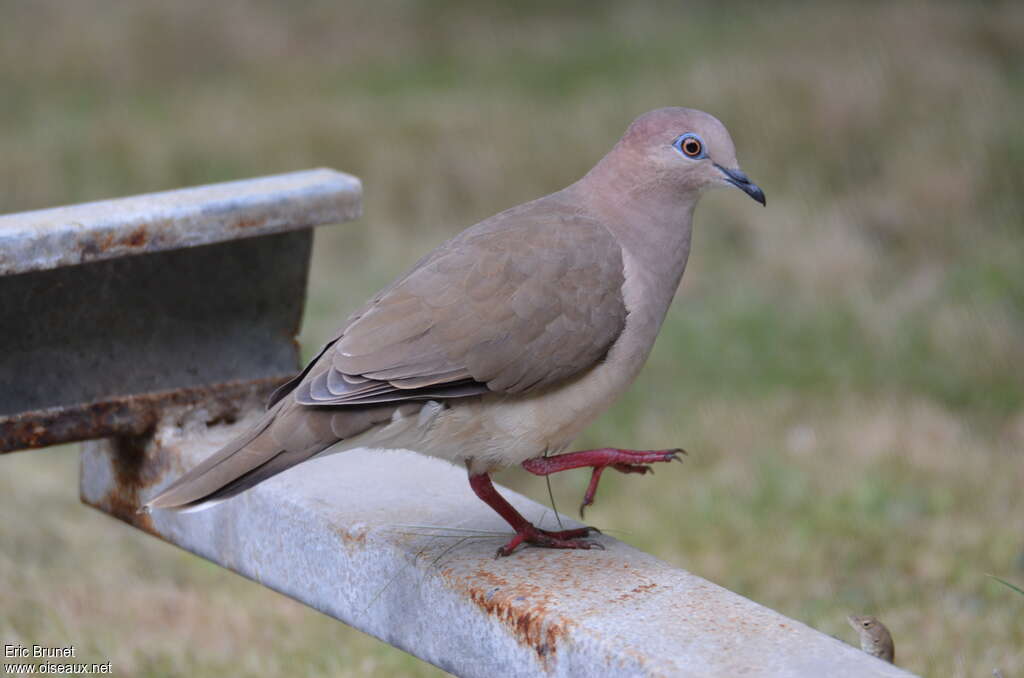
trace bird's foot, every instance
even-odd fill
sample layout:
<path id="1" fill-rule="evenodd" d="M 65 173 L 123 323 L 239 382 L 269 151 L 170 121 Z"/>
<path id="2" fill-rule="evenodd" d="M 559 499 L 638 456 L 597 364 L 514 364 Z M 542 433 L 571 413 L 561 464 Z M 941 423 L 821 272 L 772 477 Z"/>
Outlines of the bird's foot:
<path id="1" fill-rule="evenodd" d="M 527 460 L 521 465 L 527 470 L 537 475 L 548 475 L 555 472 L 584 467 L 593 467 L 592 476 L 580 507 L 580 515 L 583 516 L 586 507 L 592 504 L 601 475 L 607 467 L 623 473 L 653 474 L 653 469 L 649 464 L 660 462 L 681 461 L 680 456 L 687 453 L 681 449 L 644 451 L 613 448 L 601 448 Z"/>
<path id="2" fill-rule="evenodd" d="M 562 549 L 580 549 L 584 550 L 597 549 L 604 550 L 604 546 L 598 542 L 585 539 L 590 533 L 601 533 L 596 527 L 587 527 L 558 531 L 551 531 L 540 529 L 529 523 L 518 528 L 515 536 L 506 544 L 497 550 L 495 558 L 511 555 L 521 544 L 525 544 L 547 548 Z"/>

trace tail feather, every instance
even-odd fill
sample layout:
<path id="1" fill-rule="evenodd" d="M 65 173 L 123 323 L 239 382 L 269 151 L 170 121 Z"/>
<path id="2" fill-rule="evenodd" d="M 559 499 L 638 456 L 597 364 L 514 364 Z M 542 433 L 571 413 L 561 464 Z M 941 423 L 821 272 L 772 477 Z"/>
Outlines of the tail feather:
<path id="1" fill-rule="evenodd" d="M 235 496 L 273 476 L 311 457 L 315 452 L 310 454 L 304 453 L 296 454 L 282 450 L 265 462 L 259 465 L 217 489 L 194 500 L 189 501 L 183 504 L 169 507 L 152 504 L 150 506 L 165 508 L 173 508 L 184 511 L 207 508 Z"/>
<path id="2" fill-rule="evenodd" d="M 236 437 L 223 447 L 179 478 L 146 504 L 146 508 L 168 508 L 187 509 L 214 499 L 211 495 L 217 494 L 220 490 L 266 465 L 275 458 L 277 454 L 266 455 L 269 440 L 260 440 L 267 437 L 268 430 L 278 417 L 284 403 L 280 403 L 265 413 L 256 424 Z"/>
<path id="3" fill-rule="evenodd" d="M 258 422 L 170 485 L 146 504 L 145 508 L 195 510 L 207 507 L 236 495 L 291 467 L 309 459 L 339 441 L 359 434 L 378 424 L 389 421 L 396 410 L 395 406 L 374 408 L 340 409 L 308 408 L 296 403 L 292 397 L 286 397 L 273 405 Z"/>

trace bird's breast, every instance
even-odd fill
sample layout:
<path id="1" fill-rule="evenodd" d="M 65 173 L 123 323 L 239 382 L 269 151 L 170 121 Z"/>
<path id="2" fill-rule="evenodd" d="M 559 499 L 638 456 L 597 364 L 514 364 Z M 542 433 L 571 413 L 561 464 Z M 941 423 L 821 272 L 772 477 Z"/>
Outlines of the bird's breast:
<path id="1" fill-rule="evenodd" d="M 623 290 L 628 311 L 625 327 L 602 361 L 575 377 L 543 390 L 515 395 L 489 394 L 474 398 L 452 401 L 438 413 L 422 437 L 419 450 L 458 463 L 469 462 L 474 472 L 487 472 L 514 465 L 543 454 L 562 452 L 583 429 L 615 402 L 631 385 L 650 353 L 664 314 L 648 304 L 636 302 L 645 295 L 641 276 L 632 279 L 637 288 Z"/>

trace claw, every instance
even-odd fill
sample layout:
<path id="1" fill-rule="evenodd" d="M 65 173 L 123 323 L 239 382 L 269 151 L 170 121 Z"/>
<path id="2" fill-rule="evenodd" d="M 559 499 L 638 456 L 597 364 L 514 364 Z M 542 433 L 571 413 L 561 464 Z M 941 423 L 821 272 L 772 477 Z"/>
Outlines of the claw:
<path id="1" fill-rule="evenodd" d="M 583 539 L 592 532 L 601 533 L 598 529 L 591 526 L 554 532 L 539 529 L 531 525 L 527 525 L 520 531 L 506 544 L 497 550 L 495 558 L 510 556 L 521 544 L 525 544 L 547 548 L 570 549 L 581 549 L 586 550 L 592 548 L 603 547 L 595 542 Z"/>
<path id="2" fill-rule="evenodd" d="M 585 516 L 586 507 L 592 505 L 602 472 L 610 467 L 619 472 L 641 474 L 654 473 L 654 468 L 650 464 L 660 462 L 682 461 L 679 455 L 687 455 L 686 451 L 681 448 L 662 450 L 628 450 L 616 448 L 600 448 L 547 457 L 539 457 L 527 460 L 521 464 L 528 471 L 537 475 L 546 475 L 575 468 L 592 467 L 592 475 L 579 510 L 581 518 Z M 514 526 L 519 525 L 518 519 L 505 518 Z M 502 510 L 508 512 L 510 507 L 503 507 Z M 563 548 L 574 548 L 570 546 L 559 546 Z"/>
<path id="3" fill-rule="evenodd" d="M 580 541 L 577 548 L 584 550 L 606 550 L 605 546 L 599 542 L 590 540 Z"/>

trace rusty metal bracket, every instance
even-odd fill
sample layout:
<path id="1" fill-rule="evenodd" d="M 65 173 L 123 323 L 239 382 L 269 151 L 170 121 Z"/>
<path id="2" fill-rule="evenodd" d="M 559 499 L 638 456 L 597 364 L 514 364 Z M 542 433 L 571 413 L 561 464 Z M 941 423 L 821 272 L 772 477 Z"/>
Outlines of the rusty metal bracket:
<path id="1" fill-rule="evenodd" d="M 314 170 L 4 216 L 0 216 L 0 452 L 116 435 L 136 435 L 153 428 L 164 407 L 204 401 L 221 419 L 238 416 L 237 402 L 250 391 L 267 392 L 297 370 L 298 353 L 294 338 L 300 326 L 314 226 L 350 220 L 360 214 L 361 186 L 357 178 L 328 169 Z"/>

